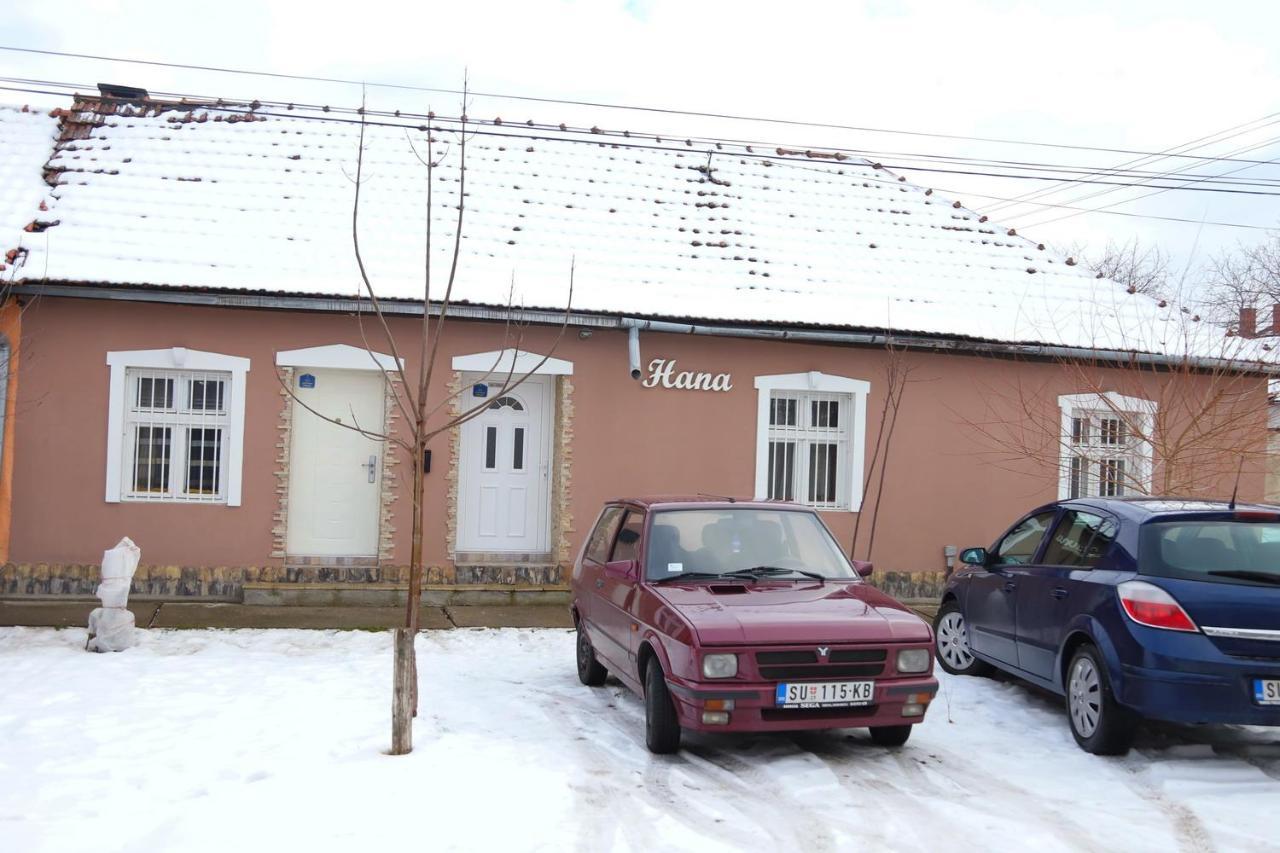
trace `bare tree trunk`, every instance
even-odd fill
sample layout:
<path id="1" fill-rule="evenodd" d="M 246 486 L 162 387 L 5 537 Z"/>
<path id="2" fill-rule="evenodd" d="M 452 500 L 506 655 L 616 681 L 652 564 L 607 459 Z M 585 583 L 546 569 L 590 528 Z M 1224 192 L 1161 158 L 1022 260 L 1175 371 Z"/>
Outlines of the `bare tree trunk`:
<path id="1" fill-rule="evenodd" d="M 397 628 L 394 632 L 393 697 L 392 717 L 393 721 L 393 731 L 391 755 L 403 755 L 412 752 L 412 711 L 411 704 L 412 684 L 417 682 L 414 670 L 414 642 L 416 633 L 407 628 Z"/>
<path id="2" fill-rule="evenodd" d="M 415 636 L 419 629 L 423 576 L 423 516 L 425 436 L 419 412 L 419 423 L 415 431 L 417 438 L 413 462 L 414 467 L 413 482 L 413 514 L 409 587 L 406 620 L 407 629 Z M 413 680 L 411 685 L 412 695 L 411 700 L 412 716 L 416 718 L 418 710 L 418 682 L 415 652 L 412 659 Z"/>

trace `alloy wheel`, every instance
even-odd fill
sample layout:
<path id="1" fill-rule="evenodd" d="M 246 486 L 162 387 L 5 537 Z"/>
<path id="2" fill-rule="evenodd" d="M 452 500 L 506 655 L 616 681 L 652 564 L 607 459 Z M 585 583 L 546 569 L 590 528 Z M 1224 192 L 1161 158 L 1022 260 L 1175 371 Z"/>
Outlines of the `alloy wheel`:
<path id="1" fill-rule="evenodd" d="M 1097 729 L 1100 721 L 1102 699 L 1100 678 L 1094 663 L 1085 656 L 1077 659 L 1072 669 L 1069 680 L 1069 710 L 1073 725 L 1080 736 L 1086 738 L 1091 737 Z"/>
<path id="2" fill-rule="evenodd" d="M 939 622 L 937 628 L 937 648 L 944 661 L 952 668 L 958 670 L 968 669 L 975 661 L 970 649 L 964 616 L 959 611 L 952 611 L 945 614 Z"/>

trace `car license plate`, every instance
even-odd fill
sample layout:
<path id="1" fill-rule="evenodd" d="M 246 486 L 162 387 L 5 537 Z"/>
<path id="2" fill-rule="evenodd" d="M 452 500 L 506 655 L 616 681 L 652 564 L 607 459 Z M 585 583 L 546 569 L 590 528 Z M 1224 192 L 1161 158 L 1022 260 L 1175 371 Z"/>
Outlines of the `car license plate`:
<path id="1" fill-rule="evenodd" d="M 851 682 L 825 682 L 781 683 L 776 686 L 775 701 L 776 706 L 804 708 L 855 706 L 871 704 L 874 696 L 874 681 L 855 681 Z"/>
<path id="2" fill-rule="evenodd" d="M 1280 679 L 1254 679 L 1254 695 L 1256 703 L 1264 705 L 1280 705 Z"/>

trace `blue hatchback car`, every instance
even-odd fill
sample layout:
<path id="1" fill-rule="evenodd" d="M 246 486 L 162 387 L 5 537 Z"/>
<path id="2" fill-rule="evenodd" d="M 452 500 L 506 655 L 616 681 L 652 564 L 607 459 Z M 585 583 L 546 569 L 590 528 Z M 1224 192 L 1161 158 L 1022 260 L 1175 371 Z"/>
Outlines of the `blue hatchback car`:
<path id="1" fill-rule="evenodd" d="M 1137 723 L 1144 718 L 1186 723 L 1223 723 L 1280 726 L 1280 507 L 1146 497 L 1074 499 L 1042 506 L 1021 518 L 989 548 L 967 548 L 960 557 L 965 565 L 948 579 L 935 625 L 937 659 L 948 673 L 977 676 L 995 667 L 1065 696 L 1071 730 L 1082 749 L 1097 754 L 1123 754 L 1130 746 Z"/>

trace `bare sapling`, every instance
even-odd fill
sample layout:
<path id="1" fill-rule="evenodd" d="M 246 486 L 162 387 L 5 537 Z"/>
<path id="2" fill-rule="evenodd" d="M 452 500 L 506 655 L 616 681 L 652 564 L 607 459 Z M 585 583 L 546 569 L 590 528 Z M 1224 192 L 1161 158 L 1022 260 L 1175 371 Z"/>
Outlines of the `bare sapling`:
<path id="1" fill-rule="evenodd" d="M 405 130 L 409 146 L 426 171 L 426 201 L 420 323 L 415 331 L 407 322 L 397 326 L 400 335 L 408 340 L 416 330 L 418 338 L 408 368 L 395 330 L 367 268 L 360 241 L 361 192 L 365 181 L 366 125 L 362 108 L 351 211 L 351 240 L 360 279 L 361 303 L 356 319 L 361 341 L 376 369 L 382 372 L 386 394 L 399 417 L 397 426 L 360 424 L 353 409 L 345 419 L 319 412 L 298 395 L 283 373 L 277 374 L 289 397 L 308 413 L 338 427 L 349 429 L 398 453 L 411 472 L 409 486 L 412 514 L 409 578 L 404 626 L 394 634 L 392 740 L 391 754 L 398 755 L 412 752 L 412 721 L 418 709 L 418 679 L 414 639 L 419 631 L 424 572 L 426 457 L 432 441 L 482 414 L 491 400 L 461 406 L 461 391 L 440 392 L 437 369 L 458 277 L 466 210 L 466 155 L 468 140 L 465 87 L 462 117 L 456 129 L 443 130 L 434 123 L 417 130 L 424 135 L 415 140 L 411 131 Z M 570 318 L 574 284 L 574 264 L 570 258 L 565 310 L 552 345 L 535 363 L 517 371 L 528 323 L 514 304 L 514 280 L 506 302 L 500 354 L 479 381 L 497 384 L 496 398 L 518 388 L 545 365 L 560 345 Z M 437 272 L 431 267 L 438 237 L 433 232 L 435 175 L 455 147 L 458 188 L 443 291 L 433 291 Z M 377 345 L 384 346 L 391 356 L 391 365 L 378 355 Z M 457 145 L 441 145 L 446 137 Z"/>

